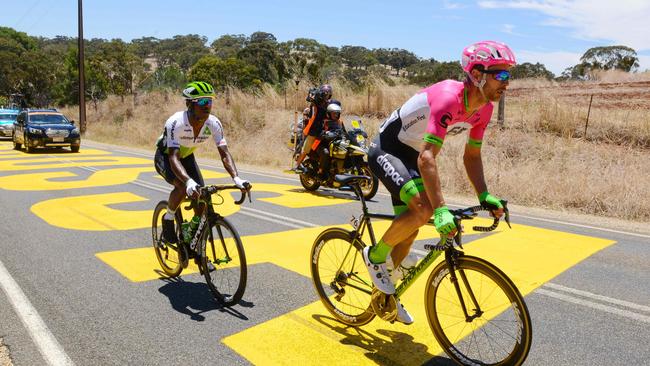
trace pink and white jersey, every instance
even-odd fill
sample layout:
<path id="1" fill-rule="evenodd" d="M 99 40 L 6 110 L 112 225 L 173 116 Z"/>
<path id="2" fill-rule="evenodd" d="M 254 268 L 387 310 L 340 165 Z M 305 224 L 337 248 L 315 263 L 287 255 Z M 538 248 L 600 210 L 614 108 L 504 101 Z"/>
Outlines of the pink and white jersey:
<path id="1" fill-rule="evenodd" d="M 472 115 L 467 115 L 464 104 L 464 83 L 451 80 L 445 80 L 425 88 L 412 97 L 391 115 L 380 127 L 380 133 L 386 130 L 395 131 L 394 124 L 400 124 L 397 136 L 398 140 L 419 152 L 422 148 L 424 141 L 441 146 L 446 135 L 455 135 L 469 129 L 469 138 L 468 144 L 480 148 L 485 130 L 490 120 L 493 110 L 493 105 L 489 102 Z"/>

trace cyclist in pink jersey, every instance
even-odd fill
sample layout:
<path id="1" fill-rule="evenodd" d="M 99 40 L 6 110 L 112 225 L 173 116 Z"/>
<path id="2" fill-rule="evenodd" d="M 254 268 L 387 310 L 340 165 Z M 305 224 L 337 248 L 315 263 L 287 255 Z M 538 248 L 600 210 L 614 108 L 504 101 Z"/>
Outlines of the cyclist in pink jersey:
<path id="1" fill-rule="evenodd" d="M 484 177 L 481 153 L 481 147 L 484 133 L 493 112 L 492 102 L 498 101 L 507 88 L 510 75 L 509 70 L 515 63 L 514 55 L 508 46 L 502 43 L 490 41 L 482 41 L 466 47 L 462 53 L 461 64 L 467 75 L 465 82 L 445 80 L 423 89 L 392 113 L 380 127 L 378 136 L 371 144 L 369 155 L 370 168 L 391 193 L 396 218 L 376 246 L 363 248 L 363 256 L 374 284 L 378 289 L 387 294 L 393 294 L 395 289 L 385 262 L 390 254 L 394 268 L 398 267 L 407 254 L 421 227 L 433 216 L 436 229 L 442 237 L 455 235 L 457 228 L 443 198 L 438 167 L 436 159 L 446 137 L 469 130 L 463 159 L 468 177 L 474 187 L 480 203 L 491 210 L 494 216 L 499 217 L 503 214 L 503 207 L 499 199 L 489 193 Z M 398 321 L 408 325 L 414 320 L 398 301 Z"/>

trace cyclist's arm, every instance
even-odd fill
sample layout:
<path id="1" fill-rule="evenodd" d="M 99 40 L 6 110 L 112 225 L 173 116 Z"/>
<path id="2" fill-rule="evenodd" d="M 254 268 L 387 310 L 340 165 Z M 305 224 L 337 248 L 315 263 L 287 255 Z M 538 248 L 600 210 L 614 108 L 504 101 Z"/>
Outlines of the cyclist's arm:
<path id="1" fill-rule="evenodd" d="M 180 152 L 180 148 L 169 148 L 168 151 L 169 160 L 172 170 L 178 179 L 185 185 L 189 179 L 191 179 L 187 173 L 181 162 Z"/>
<path id="2" fill-rule="evenodd" d="M 423 180 L 425 191 L 433 209 L 440 207 L 445 205 L 444 199 L 442 193 L 436 158 L 442 147 L 425 141 L 424 146 L 419 155 L 418 160 L 418 166 Z"/>
<path id="3" fill-rule="evenodd" d="M 487 186 L 485 180 L 480 147 L 478 147 L 466 144 L 463 158 L 464 164 L 468 177 L 476 192 L 477 196 L 481 193 L 487 191 Z"/>
<path id="4" fill-rule="evenodd" d="M 233 179 L 238 176 L 237 168 L 236 168 L 234 160 L 229 152 L 227 145 L 219 145 L 218 150 L 224 167 Z"/>

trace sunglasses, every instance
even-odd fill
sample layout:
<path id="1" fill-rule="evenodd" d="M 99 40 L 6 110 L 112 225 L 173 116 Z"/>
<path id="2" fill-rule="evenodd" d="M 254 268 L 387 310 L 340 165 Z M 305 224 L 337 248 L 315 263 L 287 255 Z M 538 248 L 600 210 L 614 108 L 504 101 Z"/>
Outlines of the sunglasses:
<path id="1" fill-rule="evenodd" d="M 212 104 L 212 98 L 200 98 L 202 99 L 197 99 L 193 101 L 193 102 L 199 106 L 213 105 Z"/>
<path id="2" fill-rule="evenodd" d="M 504 82 L 509 81 L 509 80 L 511 76 L 510 71 L 506 70 L 482 70 L 481 72 L 485 74 L 489 74 L 494 75 L 494 77 L 497 81 Z"/>

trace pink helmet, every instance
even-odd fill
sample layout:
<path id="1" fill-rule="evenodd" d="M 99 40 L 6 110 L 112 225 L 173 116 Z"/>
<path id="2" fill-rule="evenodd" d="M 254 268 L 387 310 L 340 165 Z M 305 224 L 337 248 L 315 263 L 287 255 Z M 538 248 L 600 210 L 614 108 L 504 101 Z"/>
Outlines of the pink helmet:
<path id="1" fill-rule="evenodd" d="M 492 65 L 501 64 L 515 65 L 516 63 L 515 57 L 513 52 L 506 44 L 493 41 L 482 41 L 473 44 L 465 48 L 462 53 L 461 62 L 462 67 L 465 72 L 468 73 L 477 65 L 483 65 L 486 69 Z"/>

